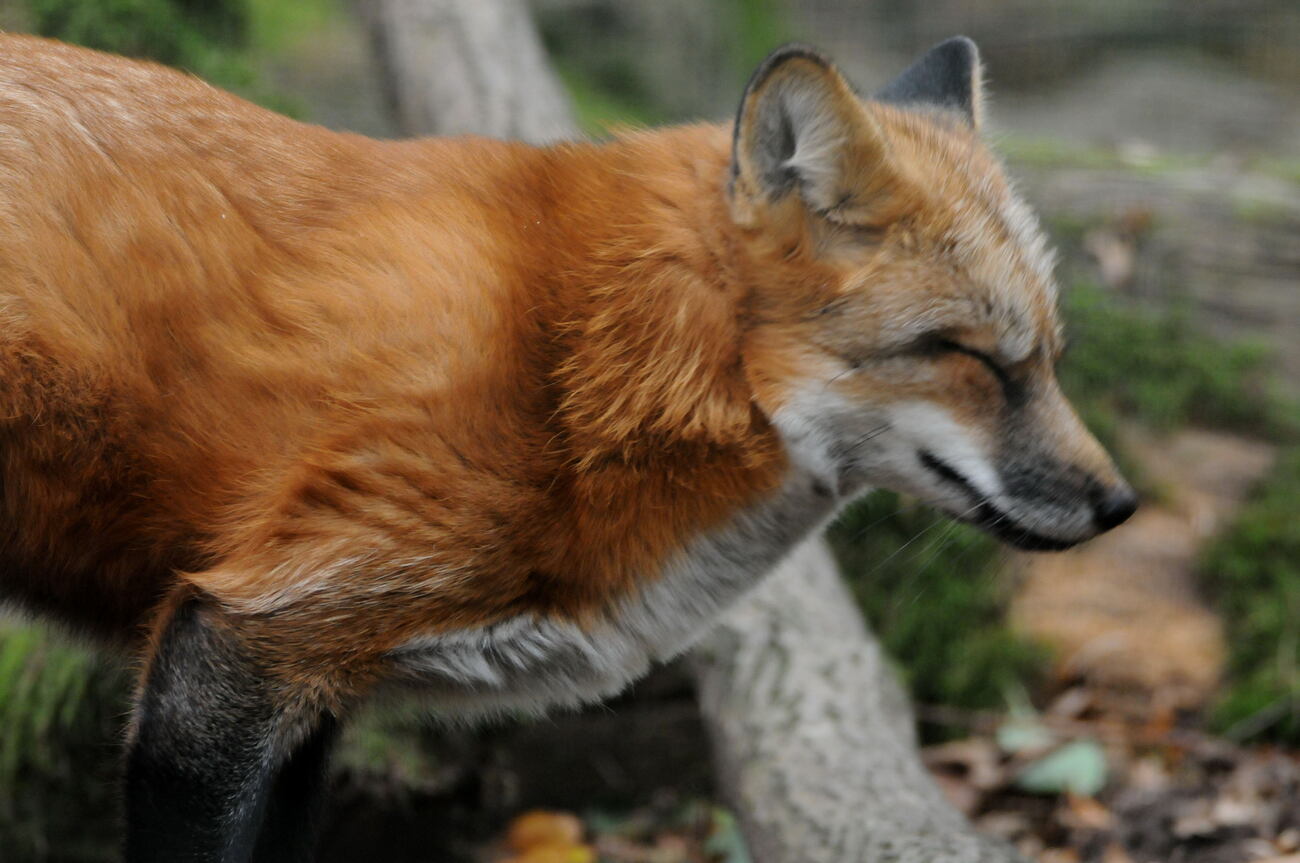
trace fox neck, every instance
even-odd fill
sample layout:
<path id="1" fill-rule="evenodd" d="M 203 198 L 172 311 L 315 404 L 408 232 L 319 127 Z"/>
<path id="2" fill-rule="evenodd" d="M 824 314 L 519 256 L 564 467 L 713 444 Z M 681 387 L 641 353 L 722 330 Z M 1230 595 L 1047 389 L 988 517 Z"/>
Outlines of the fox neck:
<path id="1" fill-rule="evenodd" d="M 565 561 L 600 559 L 594 569 L 628 574 L 655 571 L 671 551 L 726 525 L 738 513 L 781 492 L 792 466 L 777 431 L 757 404 L 742 358 L 749 298 L 726 197 L 729 141 L 722 127 L 688 127 L 628 136 L 598 148 L 581 145 L 550 152 L 552 176 L 563 179 L 569 161 L 600 159 L 599 181 L 575 178 L 545 243 L 570 250 L 568 258 L 550 261 L 552 314 L 562 347 L 549 377 L 556 383 L 555 436 L 565 466 L 555 486 L 556 503 L 570 513 L 572 545 L 557 552 Z"/>

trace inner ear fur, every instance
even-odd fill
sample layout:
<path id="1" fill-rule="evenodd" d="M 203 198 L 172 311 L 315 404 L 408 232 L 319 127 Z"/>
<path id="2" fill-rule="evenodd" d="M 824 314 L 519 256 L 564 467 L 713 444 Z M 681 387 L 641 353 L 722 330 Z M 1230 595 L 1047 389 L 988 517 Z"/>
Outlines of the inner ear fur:
<path id="1" fill-rule="evenodd" d="M 861 221 L 862 212 L 892 181 L 883 134 L 849 84 L 828 60 L 807 46 L 793 45 L 778 49 L 763 62 L 748 82 L 737 116 L 733 139 L 732 196 L 736 219 L 743 224 L 752 223 L 763 208 L 795 195 L 813 212 L 836 221 Z"/>

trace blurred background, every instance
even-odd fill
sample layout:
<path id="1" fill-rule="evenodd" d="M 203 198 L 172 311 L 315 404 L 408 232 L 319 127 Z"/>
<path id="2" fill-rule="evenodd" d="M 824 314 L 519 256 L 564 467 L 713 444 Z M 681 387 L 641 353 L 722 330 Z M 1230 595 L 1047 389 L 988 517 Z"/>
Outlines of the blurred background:
<path id="1" fill-rule="evenodd" d="M 1071 347 L 1060 370 L 1066 390 L 1140 486 L 1148 503 L 1125 528 L 1065 555 L 1019 555 L 892 495 L 875 495 L 848 512 L 830 533 L 848 582 L 915 699 L 927 764 L 953 802 L 981 827 L 1046 863 L 1228 863 L 1300 854 L 1300 155 L 1300 6 L 1291 0 L 929 0 L 532 0 L 539 31 L 587 133 L 600 137 L 621 126 L 728 118 L 751 68 L 773 47 L 792 38 L 820 46 L 869 92 L 935 41 L 962 32 L 980 44 L 989 81 L 988 134 L 1056 243 Z M 668 668 L 609 709 L 475 732 L 435 730 L 414 719 L 374 714 L 350 729 L 340 761 L 326 859 L 500 860 L 498 840 L 516 813 L 539 806 L 580 815 L 594 844 L 570 859 L 658 863 L 746 860 L 728 813 L 719 805 L 688 678 Z M 262 104 L 307 121 L 384 137 L 400 133 L 365 27 L 345 0 L 0 0 L 0 25 L 178 66 Z M 0 861 L 115 860 L 118 813 L 114 787 L 130 670 L 42 626 L 0 616 Z"/>

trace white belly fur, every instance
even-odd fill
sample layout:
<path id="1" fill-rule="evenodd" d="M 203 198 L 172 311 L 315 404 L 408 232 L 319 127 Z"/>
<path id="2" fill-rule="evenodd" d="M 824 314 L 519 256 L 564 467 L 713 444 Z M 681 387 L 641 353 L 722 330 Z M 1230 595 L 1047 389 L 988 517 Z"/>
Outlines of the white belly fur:
<path id="1" fill-rule="evenodd" d="M 808 534 L 822 526 L 832 515 L 838 502 L 805 471 L 793 470 L 776 494 L 742 511 L 723 527 L 698 537 L 637 594 L 627 596 L 609 609 L 601 622 L 587 627 L 524 615 L 485 627 L 420 637 L 393 651 L 397 683 L 416 686 L 429 696 L 429 708 L 437 714 L 460 718 L 506 712 L 539 712 L 551 706 L 571 706 L 611 696 L 648 670 L 651 663 L 668 659 L 687 649 L 728 606 L 754 585 Z"/>

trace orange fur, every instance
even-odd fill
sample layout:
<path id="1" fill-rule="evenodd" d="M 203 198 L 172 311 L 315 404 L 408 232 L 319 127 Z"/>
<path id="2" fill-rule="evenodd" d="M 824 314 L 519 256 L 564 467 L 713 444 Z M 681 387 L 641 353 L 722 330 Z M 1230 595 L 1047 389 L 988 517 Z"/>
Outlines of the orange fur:
<path id="1" fill-rule="evenodd" d="M 739 288 L 728 272 L 730 251 L 701 243 L 721 220 L 726 133 L 708 126 L 546 151 L 479 139 L 377 142 L 294 123 L 165 69 L 28 38 L 6 36 L 0 44 L 0 287 L 0 365 L 7 590 L 94 627 L 120 631 L 141 624 L 184 571 L 186 580 L 236 609 L 304 587 L 343 559 L 352 561 L 310 608 L 287 605 L 285 627 L 300 613 L 301 642 L 317 643 L 316 621 L 327 615 L 342 629 L 375 627 L 365 651 L 381 652 L 432 620 L 447 628 L 483 623 L 525 610 L 580 617 L 647 572 L 685 537 L 775 485 L 783 463 L 768 426 L 751 405 L 737 356 Z M 437 591 L 412 585 L 438 561 L 468 576 Z M 394 605 L 380 625 L 365 618 L 380 599 Z"/>

